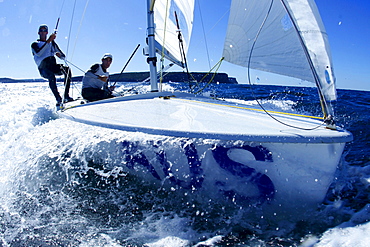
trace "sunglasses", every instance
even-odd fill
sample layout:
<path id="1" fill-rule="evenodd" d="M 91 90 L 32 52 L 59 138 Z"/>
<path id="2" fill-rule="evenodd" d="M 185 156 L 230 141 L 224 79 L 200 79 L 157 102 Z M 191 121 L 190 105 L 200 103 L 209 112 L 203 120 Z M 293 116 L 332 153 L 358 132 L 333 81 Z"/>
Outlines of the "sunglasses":
<path id="1" fill-rule="evenodd" d="M 38 31 L 40 32 L 48 32 L 48 30 L 44 29 L 40 30 Z"/>

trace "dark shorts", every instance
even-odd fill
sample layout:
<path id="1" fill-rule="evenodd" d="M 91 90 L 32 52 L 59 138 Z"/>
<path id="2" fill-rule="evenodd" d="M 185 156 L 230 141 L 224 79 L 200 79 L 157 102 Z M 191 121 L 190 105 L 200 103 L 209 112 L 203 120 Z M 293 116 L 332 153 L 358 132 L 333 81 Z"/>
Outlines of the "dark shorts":
<path id="1" fill-rule="evenodd" d="M 112 98 L 114 97 L 111 92 L 110 92 L 96 88 L 83 88 L 82 90 L 82 94 L 83 98 L 91 102 L 94 101 L 110 98 Z"/>
<path id="2" fill-rule="evenodd" d="M 39 67 L 39 71 L 41 76 L 47 79 L 54 78 L 56 74 L 57 75 L 63 75 L 63 65 L 61 64 L 57 64 L 54 56 L 52 57 L 48 57 L 44 59 L 41 63 Z"/>

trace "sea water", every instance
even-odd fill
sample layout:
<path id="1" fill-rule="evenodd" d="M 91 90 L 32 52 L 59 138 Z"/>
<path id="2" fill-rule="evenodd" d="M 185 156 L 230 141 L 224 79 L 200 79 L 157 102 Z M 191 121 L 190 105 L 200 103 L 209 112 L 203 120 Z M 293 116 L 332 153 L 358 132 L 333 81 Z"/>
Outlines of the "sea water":
<path id="1" fill-rule="evenodd" d="M 160 142 L 168 146 L 177 145 L 176 138 L 125 132 L 86 125 L 59 118 L 55 111 L 55 101 L 46 82 L 34 83 L 0 83 L 0 246 L 287 246 L 368 246 L 370 239 L 370 197 L 370 132 L 367 126 L 370 119 L 370 92 L 338 89 L 338 101 L 335 106 L 337 125 L 344 127 L 354 135 L 354 141 L 346 145 L 335 179 L 328 190 L 326 198 L 309 220 L 293 222 L 284 220 L 271 227 L 266 219 L 254 224 L 245 217 L 244 209 L 226 205 L 204 198 L 198 198 L 187 191 L 176 188 L 164 190 L 129 173 L 122 169 L 122 154 L 117 153 L 117 145 L 127 142 Z M 255 104 L 254 97 L 258 98 L 264 107 L 275 110 L 320 115 L 316 89 L 275 86 L 253 86 L 253 95 L 248 85 L 223 84 L 210 86 L 204 94 L 232 101 Z M 188 91 L 189 85 L 180 83 L 171 83 L 166 89 Z M 117 92 L 126 93 L 132 85 L 123 83 Z M 74 87 L 74 98 L 78 97 L 79 86 L 78 82 Z M 153 145 L 148 145 L 148 152 L 152 151 Z M 145 90 L 145 86 L 134 90 Z"/>

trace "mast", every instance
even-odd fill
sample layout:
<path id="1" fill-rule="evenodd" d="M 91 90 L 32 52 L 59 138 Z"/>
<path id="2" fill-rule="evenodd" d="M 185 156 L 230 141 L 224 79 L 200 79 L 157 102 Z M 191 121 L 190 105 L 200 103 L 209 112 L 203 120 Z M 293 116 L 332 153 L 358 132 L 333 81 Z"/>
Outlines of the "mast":
<path id="1" fill-rule="evenodd" d="M 155 47 L 155 35 L 154 14 L 154 8 L 155 0 L 147 0 L 147 11 L 148 9 L 147 18 L 147 42 L 149 50 L 149 56 L 147 59 L 148 65 L 149 63 L 150 73 L 150 78 L 151 92 L 158 92 L 157 73 L 156 63 L 157 61 Z"/>

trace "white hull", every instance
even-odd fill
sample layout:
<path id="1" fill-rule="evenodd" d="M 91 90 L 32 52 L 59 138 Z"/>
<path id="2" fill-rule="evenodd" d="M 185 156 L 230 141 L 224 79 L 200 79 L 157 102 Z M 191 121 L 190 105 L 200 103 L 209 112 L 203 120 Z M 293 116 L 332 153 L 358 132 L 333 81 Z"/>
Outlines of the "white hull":
<path id="1" fill-rule="evenodd" d="M 150 134 L 174 136 L 179 137 L 199 138 L 267 142 L 290 143 L 344 143 L 351 139 L 351 134 L 342 130 L 328 130 L 324 125 L 314 130 L 310 131 L 288 127 L 277 122 L 261 110 L 244 105 L 214 100 L 204 97 L 196 97 L 192 94 L 182 93 L 161 92 L 115 98 L 71 107 L 66 106 L 66 110 L 62 111 L 60 115 L 76 121 L 93 125 L 128 131 L 137 131 Z M 321 125 L 323 121 L 320 121 L 291 114 L 273 113 L 281 121 L 301 128 L 310 129 Z"/>
<path id="2" fill-rule="evenodd" d="M 312 131 L 302 130 L 287 127 L 273 120 L 263 112 L 249 109 L 245 106 L 216 101 L 201 97 L 191 98 L 189 94 L 164 92 L 116 98 L 72 107 L 58 113 L 62 116 L 83 123 L 127 131 L 175 137 L 173 142 L 153 142 L 152 144 L 129 141 L 119 144 L 125 169 L 159 186 L 166 186 L 205 194 L 211 198 L 245 207 L 257 206 L 279 218 L 279 213 L 294 212 L 294 218 L 309 208 L 314 209 L 322 202 L 332 181 L 346 142 L 352 139 L 351 134 L 345 131 L 329 130 L 322 126 Z M 320 121 L 303 117 L 274 113 L 280 120 L 289 124 L 306 128 L 311 128 L 320 125 Z"/>

